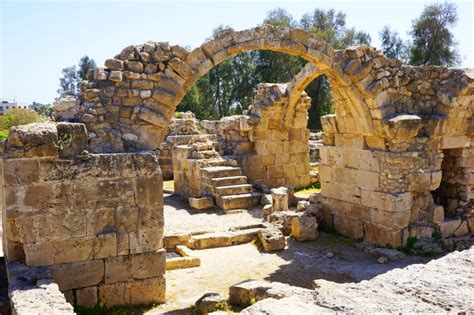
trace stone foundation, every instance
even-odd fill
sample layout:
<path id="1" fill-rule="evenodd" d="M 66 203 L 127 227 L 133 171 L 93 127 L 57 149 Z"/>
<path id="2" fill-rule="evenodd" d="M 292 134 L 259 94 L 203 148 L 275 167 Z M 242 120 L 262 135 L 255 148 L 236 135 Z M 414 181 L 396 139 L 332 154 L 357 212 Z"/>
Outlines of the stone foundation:
<path id="1" fill-rule="evenodd" d="M 147 304 L 164 302 L 165 286 L 165 251 L 162 247 L 163 229 L 163 208 L 162 177 L 156 156 L 152 153 L 102 154 L 90 154 L 84 151 L 85 147 L 81 139 L 88 139 L 83 124 L 35 124 L 19 127 L 11 131 L 6 146 L 6 152 L 1 161 L 1 195 L 3 201 L 4 251 L 9 262 L 23 262 L 27 267 L 47 266 L 54 280 L 71 303 L 92 306 L 99 303 L 109 306 L 114 305 Z"/>

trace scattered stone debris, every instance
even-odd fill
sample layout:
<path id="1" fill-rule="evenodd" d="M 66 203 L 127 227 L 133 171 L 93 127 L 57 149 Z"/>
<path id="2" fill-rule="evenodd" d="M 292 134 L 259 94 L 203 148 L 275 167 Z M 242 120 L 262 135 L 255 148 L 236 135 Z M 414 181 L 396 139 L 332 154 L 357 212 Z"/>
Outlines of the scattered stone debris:
<path id="1" fill-rule="evenodd" d="M 377 263 L 381 264 L 385 264 L 389 262 L 389 258 L 385 256 L 381 256 L 377 259 Z"/>
<path id="2" fill-rule="evenodd" d="M 284 236 L 278 229 L 271 227 L 269 228 L 263 229 L 258 232 L 259 239 L 263 247 L 264 251 L 269 252 L 276 251 L 284 249 L 286 245 L 286 241 Z"/>
<path id="3" fill-rule="evenodd" d="M 219 294 L 217 293 L 205 293 L 201 298 L 196 301 L 195 306 L 195 307 L 199 314 L 206 315 L 213 312 L 223 310 L 226 308 L 227 304 L 226 300 Z"/>

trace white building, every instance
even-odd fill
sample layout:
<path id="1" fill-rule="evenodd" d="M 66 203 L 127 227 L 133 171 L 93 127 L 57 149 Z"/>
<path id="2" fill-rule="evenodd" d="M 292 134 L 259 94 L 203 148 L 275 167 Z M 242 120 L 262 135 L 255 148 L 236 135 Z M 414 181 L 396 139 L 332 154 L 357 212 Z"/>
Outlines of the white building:
<path id="1" fill-rule="evenodd" d="M 10 110 L 16 108 L 25 108 L 25 109 L 29 108 L 29 105 L 20 103 L 13 99 L 0 99 L 0 115 L 2 115 L 9 111 Z"/>

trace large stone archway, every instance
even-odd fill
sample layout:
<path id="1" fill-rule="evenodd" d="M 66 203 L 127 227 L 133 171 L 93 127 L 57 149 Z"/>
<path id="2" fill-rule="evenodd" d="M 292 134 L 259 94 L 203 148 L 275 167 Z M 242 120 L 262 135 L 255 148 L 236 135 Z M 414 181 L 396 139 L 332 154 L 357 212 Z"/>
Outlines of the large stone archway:
<path id="1" fill-rule="evenodd" d="M 221 31 L 215 39 L 206 42 L 199 47 L 190 52 L 179 46 L 171 46 L 167 43 L 148 42 L 142 45 L 126 47 L 121 53 L 105 62 L 105 68 L 98 68 L 88 75 L 89 80 L 81 83 L 81 94 L 84 102 L 77 119 L 85 123 L 92 133 L 91 144 L 92 150 L 100 152 L 132 151 L 138 149 L 155 149 L 162 141 L 168 124 L 188 88 L 210 69 L 224 60 L 242 52 L 256 50 L 271 50 L 285 53 L 306 59 L 323 73 L 328 76 L 332 84 L 336 114 L 342 119 L 347 119 L 346 129 L 369 135 L 375 132 L 373 120 L 380 119 L 382 115 L 373 104 L 376 102 L 372 94 L 365 91 L 375 78 L 368 73 L 373 69 L 374 56 L 382 66 L 385 59 L 381 53 L 367 47 L 335 52 L 328 44 L 319 38 L 300 29 L 280 28 L 267 25 L 239 32 L 228 30 Z M 357 63 L 350 58 L 357 58 Z"/>

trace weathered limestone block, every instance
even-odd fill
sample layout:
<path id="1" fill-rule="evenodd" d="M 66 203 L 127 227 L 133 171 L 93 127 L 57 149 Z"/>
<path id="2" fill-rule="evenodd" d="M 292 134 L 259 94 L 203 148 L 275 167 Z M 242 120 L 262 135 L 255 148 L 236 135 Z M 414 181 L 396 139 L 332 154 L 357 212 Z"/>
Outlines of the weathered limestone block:
<path id="1" fill-rule="evenodd" d="M 145 279 L 125 282 L 120 282 L 109 284 L 100 284 L 98 294 L 99 298 L 99 302 L 106 306 L 121 305 L 131 305 L 142 304 L 163 303 L 165 300 L 165 278 L 161 276 L 159 277 L 149 278 Z"/>
<path id="2" fill-rule="evenodd" d="M 272 208 L 274 212 L 279 211 L 287 211 L 289 208 L 289 192 L 288 188 L 284 187 L 279 187 L 281 188 L 275 188 L 271 190 L 272 194 Z"/>
<path id="3" fill-rule="evenodd" d="M 291 233 L 292 237 L 293 237 L 299 241 L 303 241 L 316 240 L 318 236 L 318 225 L 316 217 L 307 215 L 304 215 L 299 217 L 293 218 L 291 222 Z"/>
<path id="4" fill-rule="evenodd" d="M 80 288 L 97 285 L 104 279 L 104 260 L 102 259 L 83 261 L 65 264 L 59 264 L 51 266 L 50 270 L 53 277 L 62 291 L 66 291 L 71 289 Z"/>
<path id="5" fill-rule="evenodd" d="M 222 310 L 226 306 L 226 302 L 224 297 L 217 293 L 206 293 L 200 298 L 195 302 L 195 309 L 201 314 L 206 315 L 213 312 L 218 310 Z"/>
<path id="6" fill-rule="evenodd" d="M 33 123 L 26 125 L 18 126 L 11 129 L 6 141 L 5 152 L 9 157 L 58 157 L 58 152 L 57 144 L 58 140 L 58 134 L 56 126 L 54 123 Z"/>
<path id="7" fill-rule="evenodd" d="M 258 235 L 261 243 L 263 247 L 264 251 L 268 252 L 281 250 L 285 248 L 286 244 L 286 241 L 284 236 L 278 229 L 274 228 L 268 228 L 266 229 L 260 230 Z"/>
<path id="8" fill-rule="evenodd" d="M 292 226 L 292 220 L 302 215 L 303 214 L 292 211 L 278 211 L 270 214 L 267 219 L 271 223 L 281 231 L 283 235 L 288 236 L 291 234 Z"/>
<path id="9" fill-rule="evenodd" d="M 214 206 L 214 201 L 212 197 L 204 197 L 200 198 L 189 198 L 189 206 L 195 209 L 201 210 L 206 209 L 213 208 Z"/>
<path id="10" fill-rule="evenodd" d="M 91 308 L 98 304 L 98 286 L 90 286 L 92 287 L 87 287 L 76 290 L 75 289 L 76 300 L 76 304 Z"/>
<path id="11" fill-rule="evenodd" d="M 57 121 L 67 121 L 71 120 L 75 118 L 79 111 L 79 102 L 75 97 L 71 96 L 67 96 L 59 99 L 53 102 L 53 108 L 56 120 Z"/>
<path id="12" fill-rule="evenodd" d="M 60 158 L 71 158 L 82 153 L 86 149 L 88 145 L 88 136 L 86 128 L 84 124 L 70 123 L 59 123 L 56 125 L 58 134 L 58 146 L 59 154 Z"/>

